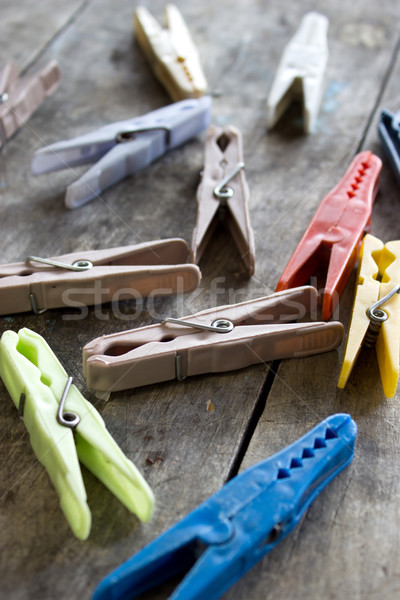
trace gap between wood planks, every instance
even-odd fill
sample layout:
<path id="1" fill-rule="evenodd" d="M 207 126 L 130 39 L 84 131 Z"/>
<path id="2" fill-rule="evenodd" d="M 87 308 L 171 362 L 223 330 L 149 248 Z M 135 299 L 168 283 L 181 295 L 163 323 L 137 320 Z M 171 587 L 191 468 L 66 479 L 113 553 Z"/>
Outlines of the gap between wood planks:
<path id="1" fill-rule="evenodd" d="M 386 87 L 393 72 L 395 65 L 397 59 L 400 51 L 400 35 L 393 49 L 392 55 L 385 73 L 383 77 L 381 87 L 377 95 L 376 100 L 370 114 L 370 116 L 367 120 L 367 122 L 362 135 L 356 149 L 355 154 L 359 153 L 362 149 L 364 145 L 365 141 L 370 129 L 374 125 L 373 120 L 377 111 L 379 107 Z"/>
<path id="2" fill-rule="evenodd" d="M 248 423 L 238 450 L 230 468 L 226 481 L 228 481 L 238 474 L 241 464 L 246 453 L 253 435 L 266 405 L 267 399 L 275 379 L 281 360 L 277 360 L 268 365 L 268 372 L 261 388 L 252 413 Z"/>
<path id="3" fill-rule="evenodd" d="M 26 65 L 21 68 L 21 75 L 25 75 L 30 68 L 37 63 L 37 62 L 56 39 L 66 31 L 71 24 L 73 24 L 86 8 L 87 6 L 91 4 L 92 0 L 84 0 L 78 7 L 75 11 L 65 22 L 43 45 L 30 59 Z"/>

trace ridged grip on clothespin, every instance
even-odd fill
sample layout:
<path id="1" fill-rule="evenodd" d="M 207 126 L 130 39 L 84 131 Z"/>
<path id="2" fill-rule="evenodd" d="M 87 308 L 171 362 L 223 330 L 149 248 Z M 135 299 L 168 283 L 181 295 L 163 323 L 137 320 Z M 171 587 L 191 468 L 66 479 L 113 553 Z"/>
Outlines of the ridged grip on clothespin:
<path id="1" fill-rule="evenodd" d="M 298 440 L 280 452 L 237 475 L 220 490 L 170 529 L 116 569 L 99 584 L 94 593 L 93 600 L 131 600 L 169 579 L 188 571 L 171 596 L 169 600 L 216 600 L 289 534 L 294 529 L 317 496 L 353 459 L 357 427 L 349 414 L 336 414 L 324 420 Z"/>

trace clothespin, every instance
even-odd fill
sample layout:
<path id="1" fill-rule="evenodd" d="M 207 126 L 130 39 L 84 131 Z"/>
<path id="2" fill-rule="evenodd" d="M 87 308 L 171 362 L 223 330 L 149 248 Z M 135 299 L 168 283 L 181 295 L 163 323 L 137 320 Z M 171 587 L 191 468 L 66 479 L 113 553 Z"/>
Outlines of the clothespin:
<path id="1" fill-rule="evenodd" d="M 199 268 L 192 264 L 185 264 L 189 255 L 189 248 L 184 240 L 176 238 L 110 249 L 76 252 L 48 259 L 30 255 L 24 262 L 0 266 L 0 314 L 7 314 L 30 311 L 40 314 L 48 309 L 68 306 L 79 307 L 132 298 L 133 294 L 145 297 L 151 295 L 165 295 L 192 291 L 198 287 L 201 276 Z"/>
<path id="2" fill-rule="evenodd" d="M 44 147 L 35 153 L 31 166 L 32 172 L 38 174 L 97 162 L 85 174 L 67 188 L 65 203 L 68 208 L 79 207 L 98 195 L 105 189 L 148 165 L 167 151 L 184 143 L 196 135 L 210 123 L 211 99 L 208 95 L 199 99 L 184 100 L 164 107 L 140 117 L 117 122 L 107 125 L 91 133 Z"/>
<path id="3" fill-rule="evenodd" d="M 387 397 L 393 397 L 396 391 L 399 372 L 400 299 L 399 295 L 400 289 L 400 241 L 392 241 L 385 244 L 372 235 L 367 234 L 364 239 L 360 255 L 356 290 L 350 326 L 338 386 L 344 389 L 363 344 L 367 347 L 376 347 L 376 351 L 384 392 Z"/>
<path id="4" fill-rule="evenodd" d="M 336 414 L 324 420 L 302 437 L 278 453 L 239 474 L 179 522 L 115 570 L 100 583 L 94 592 L 93 600 L 124 600 L 134 598 L 175 576 L 188 571 L 170 598 L 174 600 L 217 600 L 223 594 L 262 558 L 271 551 L 294 529 L 317 496 L 353 459 L 357 427 L 349 414 Z"/>
<path id="5" fill-rule="evenodd" d="M 400 186 L 400 111 L 393 113 L 385 109 L 381 111 L 380 120 L 378 126 L 378 130 L 382 145 L 386 155 L 388 158 L 396 178 Z"/>
<path id="6" fill-rule="evenodd" d="M 337 322 L 324 323 L 318 322 L 290 323 L 316 310 L 317 293 L 314 287 L 306 286 L 270 296 L 237 304 L 212 308 L 181 319 L 166 318 L 162 323 L 96 338 L 83 348 L 83 368 L 89 389 L 107 393 L 174 379 L 182 380 L 189 376 L 212 372 L 225 372 L 276 359 L 307 356 L 332 350 L 341 343 L 343 335 L 343 325 Z"/>
<path id="7" fill-rule="evenodd" d="M 218 223 L 217 214 L 226 222 L 239 250 L 249 276 L 254 273 L 255 253 L 253 231 L 250 224 L 250 218 L 248 206 L 249 200 L 249 190 L 244 173 L 245 164 L 243 160 L 242 139 L 240 131 L 232 125 L 223 129 L 212 125 L 208 130 L 205 147 L 205 160 L 201 182 L 197 191 L 197 210 L 196 223 L 192 238 L 192 261 L 198 263 Z"/>
<path id="8" fill-rule="evenodd" d="M 321 203 L 279 280 L 276 290 L 278 291 L 306 284 L 314 276 L 325 278 L 322 309 L 322 317 L 325 321 L 331 317 L 341 294 L 356 262 L 363 236 L 369 229 L 373 204 L 378 190 L 378 178 L 382 164 L 380 159 L 369 151 L 356 155 L 341 181 L 328 193 Z"/>
<path id="9" fill-rule="evenodd" d="M 52 60 L 48 65 L 32 76 L 19 79 L 20 70 L 15 62 L 10 61 L 0 73 L 0 147 L 26 122 L 37 108 L 41 105 L 45 98 L 53 94 L 59 84 L 61 73 L 57 61 Z"/>
<path id="10" fill-rule="evenodd" d="M 302 102 L 304 132 L 309 133 L 314 130 L 322 96 L 324 75 L 328 58 L 327 33 L 329 22 L 325 16 L 316 12 L 309 12 L 303 17 L 299 29 L 284 50 L 267 102 L 266 117 L 268 129 L 272 129 L 294 99 L 298 99 Z"/>
<path id="11" fill-rule="evenodd" d="M 32 447 L 38 459 L 45 468 L 60 498 L 61 508 L 75 536 L 82 540 L 88 538 L 91 526 L 91 514 L 86 499 L 86 494 L 79 465 L 78 459 L 103 482 L 120 501 L 142 521 L 151 519 L 154 501 L 152 491 L 132 462 L 128 460 L 108 432 L 100 415 L 92 405 L 83 398 L 46 342 L 39 334 L 25 328 L 16 333 L 10 330 L 3 333 L 0 342 L 0 374 L 29 433 Z"/>
<path id="12" fill-rule="evenodd" d="M 146 8 L 142 6 L 137 7 L 134 17 L 134 25 L 137 41 L 150 65 L 155 75 L 166 89 L 170 96 L 175 101 L 187 98 L 200 97 L 207 91 L 207 82 L 203 72 L 198 52 L 181 14 L 175 5 L 168 4 L 165 9 L 165 17 L 167 28 L 163 29 Z"/>

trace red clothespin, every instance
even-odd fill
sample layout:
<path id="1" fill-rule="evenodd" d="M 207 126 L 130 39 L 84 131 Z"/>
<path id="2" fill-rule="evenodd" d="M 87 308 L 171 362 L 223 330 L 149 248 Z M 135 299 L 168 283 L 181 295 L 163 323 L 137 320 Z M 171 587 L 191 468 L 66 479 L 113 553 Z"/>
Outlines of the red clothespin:
<path id="1" fill-rule="evenodd" d="M 325 278 L 322 307 L 322 317 L 325 321 L 331 317 L 357 259 L 363 236 L 369 229 L 373 204 L 378 190 L 378 178 L 382 164 L 380 159 L 368 150 L 355 156 L 348 170 L 342 179 L 324 198 L 285 269 L 275 291 L 279 291 L 307 284 L 312 276 Z"/>
<path id="2" fill-rule="evenodd" d="M 60 70 L 57 61 L 52 60 L 48 65 L 32 76 L 20 79 L 19 76 L 20 71 L 16 63 L 11 61 L 5 67 L 0 73 L 0 148 L 5 141 L 13 135 L 15 131 L 23 125 L 44 100 L 48 96 L 54 92 L 58 86 L 61 76 Z"/>
<path id="3" fill-rule="evenodd" d="M 213 234 L 218 221 L 217 214 L 225 221 L 239 250 L 249 276 L 254 273 L 255 253 L 253 234 L 251 226 L 248 206 L 249 200 L 249 188 L 245 180 L 241 132 L 233 126 L 222 128 L 212 126 L 208 128 L 205 149 L 205 158 L 202 179 L 197 191 L 197 211 L 196 222 L 192 238 L 192 259 L 194 263 L 198 263 L 208 242 Z"/>

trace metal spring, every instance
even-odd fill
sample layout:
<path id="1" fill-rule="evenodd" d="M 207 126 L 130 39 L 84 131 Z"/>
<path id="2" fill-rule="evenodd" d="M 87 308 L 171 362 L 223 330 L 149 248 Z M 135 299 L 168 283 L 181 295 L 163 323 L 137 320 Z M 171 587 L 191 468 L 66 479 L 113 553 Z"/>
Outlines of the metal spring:
<path id="1" fill-rule="evenodd" d="M 377 322 L 371 321 L 367 330 L 364 340 L 364 346 L 368 348 L 373 348 L 376 344 L 381 328 L 382 324 L 381 322 Z"/>

